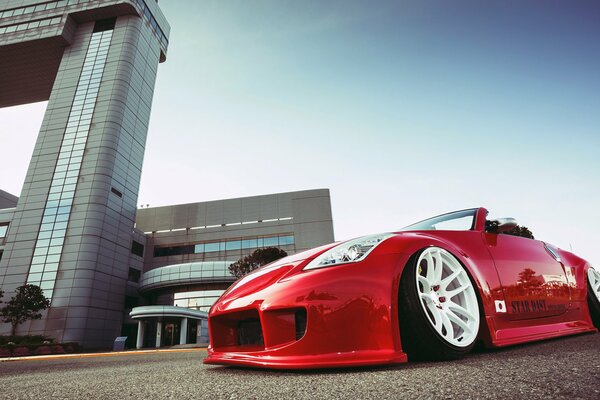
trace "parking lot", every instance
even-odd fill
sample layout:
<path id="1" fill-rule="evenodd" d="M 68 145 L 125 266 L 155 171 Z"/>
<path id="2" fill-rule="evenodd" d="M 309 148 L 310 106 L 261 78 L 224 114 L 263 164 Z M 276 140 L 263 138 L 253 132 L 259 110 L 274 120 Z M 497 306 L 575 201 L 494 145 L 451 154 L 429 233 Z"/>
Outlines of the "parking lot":
<path id="1" fill-rule="evenodd" d="M 412 363 L 391 367 L 292 372 L 245 369 L 204 365 L 201 361 L 207 353 L 198 349 L 175 352 L 148 353 L 37 360 L 6 361 L 0 363 L 0 398 L 21 399 L 62 398 L 136 399 L 171 398 L 175 399 L 318 398 L 344 399 L 447 398 L 530 398 L 600 399 L 600 334 L 591 334 L 513 347 L 505 349 L 475 353 L 460 361 L 444 362 Z"/>

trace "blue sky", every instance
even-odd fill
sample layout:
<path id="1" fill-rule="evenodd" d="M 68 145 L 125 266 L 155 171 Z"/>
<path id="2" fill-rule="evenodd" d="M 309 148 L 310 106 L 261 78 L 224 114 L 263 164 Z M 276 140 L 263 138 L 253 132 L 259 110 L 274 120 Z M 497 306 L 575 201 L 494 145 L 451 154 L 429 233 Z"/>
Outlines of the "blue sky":
<path id="1" fill-rule="evenodd" d="M 539 238 L 576 252 L 600 266 L 600 258 L 595 252 L 600 222 L 600 112 L 600 3 L 591 1 L 393 1 L 163 1 L 159 3 L 172 26 L 168 59 L 159 68 L 140 194 L 139 204 L 162 205 L 324 187 L 331 189 L 336 239 L 398 228 L 431 215 L 474 206 L 487 206 L 495 216 L 514 216 Z M 19 133 L 20 160 L 31 154 L 44 104 L 0 110 L 0 120 Z M 15 173 L 0 172 L 1 187 L 19 192 L 27 162 Z M 12 146 L 16 140 L 1 130 L 0 146 Z"/>

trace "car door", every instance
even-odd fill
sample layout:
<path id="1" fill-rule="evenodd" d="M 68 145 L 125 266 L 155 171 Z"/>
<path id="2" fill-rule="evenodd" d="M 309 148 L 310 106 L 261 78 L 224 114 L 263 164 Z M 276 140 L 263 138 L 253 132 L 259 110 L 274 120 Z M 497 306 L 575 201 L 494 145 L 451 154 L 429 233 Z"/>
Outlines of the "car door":
<path id="1" fill-rule="evenodd" d="M 515 320 L 549 317 L 562 314 L 569 308 L 571 295 L 566 273 L 562 265 L 546 247 L 544 243 L 536 240 L 510 235 L 484 232 L 484 240 L 495 265 L 503 290 L 506 302 L 506 311 L 510 319 Z"/>

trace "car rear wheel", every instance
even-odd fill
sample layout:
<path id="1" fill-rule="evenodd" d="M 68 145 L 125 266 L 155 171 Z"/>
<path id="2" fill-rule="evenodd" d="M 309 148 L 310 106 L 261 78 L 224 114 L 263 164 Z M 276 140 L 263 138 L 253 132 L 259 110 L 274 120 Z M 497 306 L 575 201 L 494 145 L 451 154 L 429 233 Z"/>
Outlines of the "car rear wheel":
<path id="1" fill-rule="evenodd" d="M 401 278 L 399 298 L 400 329 L 404 351 L 413 359 L 455 359 L 467 354 L 474 346 L 478 337 L 480 322 L 480 314 L 478 298 L 472 281 L 464 267 L 450 252 L 438 247 L 429 247 L 412 256 Z"/>
<path id="2" fill-rule="evenodd" d="M 600 272 L 599 272 L 592 268 L 589 268 L 587 273 L 588 277 L 588 304 L 592 320 L 596 328 L 600 329 Z"/>

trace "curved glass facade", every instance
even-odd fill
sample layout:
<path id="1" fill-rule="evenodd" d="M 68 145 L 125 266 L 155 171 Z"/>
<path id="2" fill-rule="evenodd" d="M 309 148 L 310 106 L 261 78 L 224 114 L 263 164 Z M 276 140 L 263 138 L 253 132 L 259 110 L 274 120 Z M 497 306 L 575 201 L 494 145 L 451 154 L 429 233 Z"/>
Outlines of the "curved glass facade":
<path id="1" fill-rule="evenodd" d="M 147 290 L 164 287 L 179 285 L 213 282 L 233 282 L 236 278 L 229 272 L 228 267 L 235 261 L 209 261 L 205 262 L 198 262 L 173 265 L 156 268 L 143 273 L 139 286 L 140 290 Z"/>

